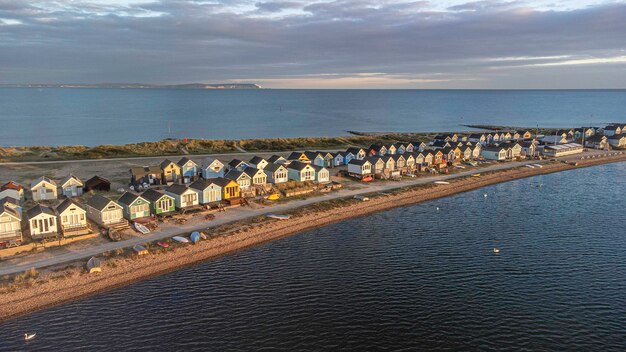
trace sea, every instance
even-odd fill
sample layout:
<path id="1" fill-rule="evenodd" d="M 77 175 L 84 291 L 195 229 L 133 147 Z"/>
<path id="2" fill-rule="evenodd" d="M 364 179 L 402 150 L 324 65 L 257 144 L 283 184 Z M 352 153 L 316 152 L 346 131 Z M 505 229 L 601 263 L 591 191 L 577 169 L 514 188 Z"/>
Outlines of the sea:
<path id="1" fill-rule="evenodd" d="M 422 132 L 467 130 L 465 124 L 484 124 L 526 127 L 547 127 L 602 126 L 611 122 L 623 122 L 626 118 L 626 90 L 283 90 L 275 89 L 239 90 L 113 89 L 40 88 L 0 88 L 0 146 L 67 145 L 83 145 L 120 144 L 176 138 L 232 139 L 322 136 L 344 136 L 349 131 L 372 132 Z"/>
<path id="2" fill-rule="evenodd" d="M 11 320 L 0 325 L 0 351 L 510 351 L 625 351 L 626 345 L 626 235 L 624 203 L 626 199 L 626 163 L 622 162 L 517 180 L 445 198 L 336 223 L 240 251 L 141 282 Z M 37 332 L 36 340 L 23 342 L 23 332 Z"/>

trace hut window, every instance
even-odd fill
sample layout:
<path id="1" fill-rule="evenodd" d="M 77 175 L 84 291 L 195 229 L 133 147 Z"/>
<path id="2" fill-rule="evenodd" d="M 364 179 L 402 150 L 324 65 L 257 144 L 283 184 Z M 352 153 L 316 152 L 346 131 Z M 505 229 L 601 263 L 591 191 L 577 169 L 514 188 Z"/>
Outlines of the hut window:
<path id="1" fill-rule="evenodd" d="M 37 229 L 37 220 L 34 220 L 30 223 L 32 223 L 32 227 L 35 229 Z"/>

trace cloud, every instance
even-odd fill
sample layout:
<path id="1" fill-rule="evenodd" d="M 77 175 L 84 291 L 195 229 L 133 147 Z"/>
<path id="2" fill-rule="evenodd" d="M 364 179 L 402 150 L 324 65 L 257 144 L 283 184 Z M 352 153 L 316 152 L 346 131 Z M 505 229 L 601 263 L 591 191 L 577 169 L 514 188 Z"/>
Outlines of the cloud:
<path id="1" fill-rule="evenodd" d="M 621 61 L 601 61 L 625 55 L 626 3 L 581 5 L 573 9 L 537 9 L 530 2 L 508 1 L 486 1 L 459 3 L 443 8 L 433 1 L 352 0 L 286 1 L 215 0 L 75 1 L 16 1 L 0 0 L 0 83 L 69 82 L 134 82 L 163 83 L 237 81 L 264 81 L 270 86 L 297 85 L 297 80 L 320 87 L 326 84 L 333 87 L 354 85 L 390 87 L 514 87 L 532 84 L 543 87 L 550 83 L 624 85 L 626 73 L 623 69 L 603 70 L 598 66 L 626 65 Z M 594 60 L 594 64 L 577 64 L 578 60 Z M 543 76 L 535 76 L 532 70 L 540 70 Z M 382 73 L 374 76 L 362 76 L 373 72 Z M 571 79 L 584 76 L 586 81 Z"/>

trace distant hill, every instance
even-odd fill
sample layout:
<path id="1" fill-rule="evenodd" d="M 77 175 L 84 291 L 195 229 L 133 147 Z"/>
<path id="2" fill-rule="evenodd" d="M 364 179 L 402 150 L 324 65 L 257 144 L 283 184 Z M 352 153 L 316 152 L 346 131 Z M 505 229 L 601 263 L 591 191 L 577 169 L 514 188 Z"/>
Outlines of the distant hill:
<path id="1" fill-rule="evenodd" d="M 260 89 L 262 88 L 259 84 L 245 83 L 225 83 L 213 84 L 195 83 L 172 85 L 162 85 L 138 83 L 98 83 L 96 84 L 1 84 L 0 87 L 18 87 L 41 88 L 113 88 L 136 89 Z"/>

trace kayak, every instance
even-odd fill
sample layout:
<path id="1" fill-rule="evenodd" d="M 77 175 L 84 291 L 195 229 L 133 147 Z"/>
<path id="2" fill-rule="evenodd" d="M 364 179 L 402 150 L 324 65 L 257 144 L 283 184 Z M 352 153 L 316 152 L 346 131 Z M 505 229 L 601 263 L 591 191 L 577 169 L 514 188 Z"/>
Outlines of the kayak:
<path id="1" fill-rule="evenodd" d="M 280 198 L 280 194 L 274 193 L 276 194 L 272 194 L 267 197 L 267 200 L 273 200 L 271 201 L 278 200 Z"/>
<path id="2" fill-rule="evenodd" d="M 163 248 L 168 248 L 169 246 L 169 244 L 164 242 L 159 241 L 158 243 L 157 241 L 157 245 Z"/>
<path id="3" fill-rule="evenodd" d="M 175 236 L 173 237 L 172 238 L 172 239 L 180 243 L 188 243 L 190 242 L 189 239 L 186 238 L 181 236 Z"/>
<path id="4" fill-rule="evenodd" d="M 199 242 L 200 240 L 200 236 L 199 232 L 192 232 L 190 236 L 191 241 L 195 244 Z"/>

